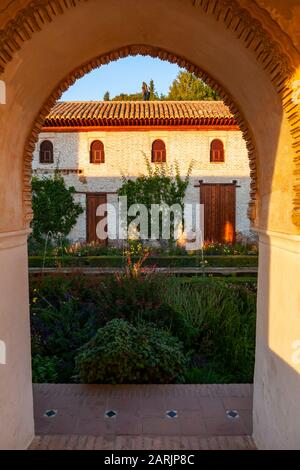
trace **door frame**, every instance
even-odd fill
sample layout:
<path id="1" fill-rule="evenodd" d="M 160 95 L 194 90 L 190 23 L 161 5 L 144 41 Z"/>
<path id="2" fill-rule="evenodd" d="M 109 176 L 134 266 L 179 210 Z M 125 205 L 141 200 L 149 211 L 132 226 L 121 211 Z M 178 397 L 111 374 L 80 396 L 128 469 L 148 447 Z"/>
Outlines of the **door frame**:
<path id="1" fill-rule="evenodd" d="M 199 194 L 200 204 L 202 204 L 201 197 L 201 187 L 206 186 L 218 185 L 219 186 L 232 186 L 236 188 L 234 189 L 240 188 L 240 185 L 238 185 L 238 180 L 232 180 L 232 182 L 224 182 L 220 183 L 216 182 L 204 182 L 204 180 L 199 180 L 199 184 L 194 186 L 199 189 Z M 237 205 L 236 190 L 234 193 L 234 209 L 235 207 L 234 214 L 234 223 L 233 238 L 233 242 L 231 243 L 235 243 L 236 239 L 236 221 Z M 204 220 L 204 242 L 205 240 L 205 218 Z"/>
<path id="2" fill-rule="evenodd" d="M 106 200 L 106 206 L 107 204 L 107 196 L 108 194 L 109 193 L 101 191 L 103 192 L 88 192 L 84 193 L 86 194 L 86 243 L 91 243 L 88 241 L 89 227 L 89 220 L 88 203 L 88 197 L 91 196 L 105 196 Z M 105 246 L 109 245 L 108 244 L 108 237 L 105 242 Z"/>

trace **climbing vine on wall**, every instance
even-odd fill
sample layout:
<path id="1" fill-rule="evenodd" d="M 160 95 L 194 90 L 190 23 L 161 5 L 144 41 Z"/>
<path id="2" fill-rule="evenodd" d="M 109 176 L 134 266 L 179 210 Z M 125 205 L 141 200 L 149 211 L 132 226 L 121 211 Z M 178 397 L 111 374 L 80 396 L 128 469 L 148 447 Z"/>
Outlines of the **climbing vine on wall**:
<path id="1" fill-rule="evenodd" d="M 127 196 L 127 209 L 136 204 L 143 205 L 147 208 L 148 216 L 148 236 L 151 232 L 151 207 L 155 205 L 171 207 L 179 206 L 183 212 L 184 206 L 184 201 L 186 190 L 188 186 L 191 172 L 193 166 L 193 162 L 190 163 L 186 176 L 181 177 L 178 162 L 171 168 L 165 164 L 152 165 L 146 158 L 147 174 L 142 175 L 133 180 L 123 176 L 123 183 L 121 187 L 118 191 L 118 196 Z M 159 230 L 159 239 L 162 239 L 163 229 L 162 230 L 164 216 L 162 211 Z M 171 213 L 171 239 L 174 240 L 174 214 Z M 134 218 L 134 216 L 128 216 L 127 221 L 128 225 Z M 141 233 L 141 238 L 148 238 L 148 237 Z"/>

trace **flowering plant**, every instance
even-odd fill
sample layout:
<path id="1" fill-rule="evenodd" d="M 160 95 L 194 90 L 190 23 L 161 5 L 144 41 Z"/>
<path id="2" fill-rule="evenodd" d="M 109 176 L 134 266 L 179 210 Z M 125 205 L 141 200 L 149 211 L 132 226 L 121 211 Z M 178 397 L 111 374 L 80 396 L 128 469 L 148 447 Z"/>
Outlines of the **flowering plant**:
<path id="1" fill-rule="evenodd" d="M 125 276 L 128 277 L 136 278 L 143 274 L 147 273 L 152 269 L 143 267 L 144 264 L 150 255 L 150 250 L 147 246 L 146 248 L 140 243 L 133 243 L 132 240 L 129 244 L 128 248 L 124 250 L 124 255 L 126 263 L 125 266 Z M 133 256 L 138 258 L 136 261 L 132 260 Z"/>

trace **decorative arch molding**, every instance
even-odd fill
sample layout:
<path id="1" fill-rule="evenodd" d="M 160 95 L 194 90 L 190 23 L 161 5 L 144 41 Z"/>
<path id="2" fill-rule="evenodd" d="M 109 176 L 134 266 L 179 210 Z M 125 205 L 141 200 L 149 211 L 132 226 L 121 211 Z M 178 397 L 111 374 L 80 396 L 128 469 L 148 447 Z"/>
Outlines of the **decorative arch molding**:
<path id="1" fill-rule="evenodd" d="M 292 75 L 292 61 L 281 46 L 264 27 L 261 21 L 263 10 L 253 1 L 253 7 L 260 13 L 253 17 L 247 9 L 239 4 L 238 0 L 186 0 L 197 8 L 201 8 L 204 13 L 213 15 L 217 21 L 223 22 L 226 28 L 231 30 L 244 44 L 247 49 L 252 50 L 258 60 L 266 71 L 270 74 L 272 82 L 279 87 Z M 12 60 L 14 53 L 21 49 L 23 43 L 31 39 L 32 35 L 42 29 L 45 24 L 53 21 L 55 17 L 64 13 L 68 10 L 91 0 L 33 0 L 29 5 L 20 11 L 14 19 L 8 22 L 4 29 L 0 31 L 0 74 L 4 71 L 7 64 Z M 244 4 L 246 0 L 239 0 Z M 284 35 L 278 26 L 279 31 Z"/>
<path id="2" fill-rule="evenodd" d="M 212 15 L 235 35 L 237 39 L 243 43 L 244 47 L 253 53 L 261 67 L 268 73 L 270 79 L 282 100 L 284 111 L 290 123 L 294 148 L 295 178 L 296 182 L 294 186 L 295 196 L 294 201 L 293 222 L 300 228 L 300 118 L 299 103 L 294 102 L 292 84 L 296 69 L 292 56 L 295 52 L 289 39 L 276 23 L 272 20 L 268 13 L 258 6 L 256 1 L 251 2 L 251 14 L 247 8 L 247 0 L 186 0 L 197 8 L 201 8 L 204 13 Z M 257 185 L 255 148 L 250 130 L 240 111 L 236 107 L 228 93 L 221 90 L 218 84 L 195 66 L 189 63 L 183 58 L 176 57 L 171 53 L 142 46 L 130 46 L 106 54 L 88 64 L 84 65 L 69 75 L 65 81 L 60 84 L 44 105 L 33 127 L 32 134 L 28 139 L 25 152 L 24 171 L 24 187 L 25 223 L 28 224 L 32 217 L 31 212 L 30 182 L 31 174 L 31 155 L 37 135 L 41 128 L 43 120 L 54 103 L 61 95 L 75 80 L 94 68 L 119 58 L 138 54 L 149 55 L 177 63 L 181 66 L 186 68 L 205 80 L 208 84 L 218 91 L 237 119 L 246 140 L 250 159 L 251 181 L 251 200 L 249 208 L 249 216 L 253 223 L 255 216 Z M 4 72 L 6 66 L 12 60 L 15 53 L 21 49 L 23 43 L 31 39 L 34 33 L 40 31 L 44 25 L 53 21 L 55 17 L 90 0 L 33 0 L 10 21 L 0 33 L 0 74 Z M 279 35 L 275 41 L 276 31 Z"/>
<path id="3" fill-rule="evenodd" d="M 94 69 L 111 62 L 125 57 L 138 55 L 149 56 L 176 64 L 194 74 L 203 80 L 212 88 L 217 92 L 224 102 L 229 108 L 242 132 L 246 143 L 249 158 L 251 183 L 250 200 L 248 210 L 248 216 L 253 224 L 256 217 L 256 211 L 257 193 L 258 189 L 256 165 L 257 160 L 256 155 L 256 148 L 253 135 L 249 126 L 242 112 L 236 105 L 230 93 L 222 87 L 211 77 L 204 71 L 184 58 L 178 56 L 173 53 L 154 47 L 146 45 L 130 45 L 110 52 L 84 64 L 69 74 L 56 88 L 43 105 L 36 119 L 26 142 L 24 156 L 23 185 L 24 215 L 25 216 L 24 225 L 28 226 L 32 219 L 31 194 L 32 154 L 45 120 L 51 109 L 64 92 L 80 78 Z"/>

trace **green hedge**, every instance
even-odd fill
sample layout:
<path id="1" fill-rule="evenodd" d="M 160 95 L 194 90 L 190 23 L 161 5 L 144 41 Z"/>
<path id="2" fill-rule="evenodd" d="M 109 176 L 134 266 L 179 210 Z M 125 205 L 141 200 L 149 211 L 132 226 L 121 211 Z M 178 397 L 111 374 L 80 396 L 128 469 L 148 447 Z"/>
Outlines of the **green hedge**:
<path id="1" fill-rule="evenodd" d="M 191 276 L 187 277 L 183 276 L 180 277 L 182 284 L 186 284 L 194 286 L 202 286 L 203 284 L 207 285 L 209 279 L 213 281 L 211 282 L 221 281 L 228 284 L 233 285 L 239 285 L 248 284 L 252 286 L 257 286 L 257 275 L 247 276 L 236 276 L 232 275 L 226 276 L 216 276 L 210 277 L 199 275 L 201 276 L 195 275 L 197 276 Z"/>
<path id="2" fill-rule="evenodd" d="M 125 263 L 124 257 L 118 256 L 98 256 L 80 257 L 66 256 L 64 257 L 46 257 L 45 262 L 45 267 L 56 267 L 58 266 L 67 267 L 123 267 Z M 148 258 L 144 264 L 148 266 L 165 267 L 194 267 L 201 266 L 201 258 L 197 256 L 154 256 Z M 251 256 L 228 256 L 206 256 L 205 259 L 207 262 L 207 267 L 256 267 L 258 264 L 258 257 L 253 255 Z M 29 267 L 43 267 L 43 256 L 29 256 Z"/>

